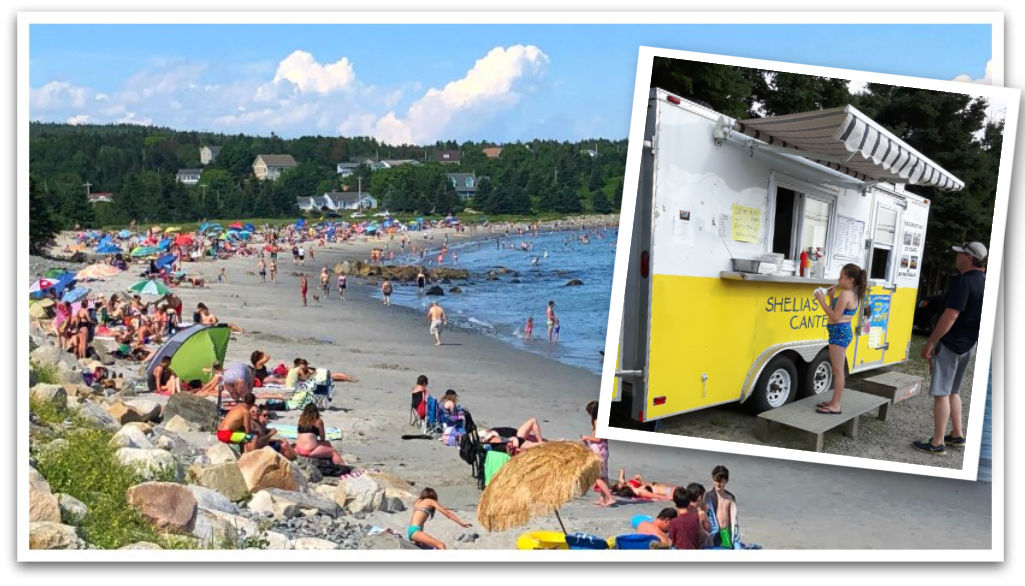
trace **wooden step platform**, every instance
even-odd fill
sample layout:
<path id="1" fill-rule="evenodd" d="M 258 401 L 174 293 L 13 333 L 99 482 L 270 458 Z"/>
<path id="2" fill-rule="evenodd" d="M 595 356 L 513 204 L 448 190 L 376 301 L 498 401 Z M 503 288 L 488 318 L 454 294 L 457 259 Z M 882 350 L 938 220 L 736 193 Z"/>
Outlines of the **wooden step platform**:
<path id="1" fill-rule="evenodd" d="M 755 428 L 756 438 L 767 443 L 772 429 L 778 426 L 790 428 L 805 432 L 808 436 L 810 450 L 822 452 L 824 433 L 840 426 L 844 426 L 844 434 L 853 438 L 857 436 L 858 417 L 875 409 L 879 409 L 878 418 L 885 421 L 886 409 L 890 404 L 891 399 L 849 389 L 845 389 L 841 399 L 841 415 L 816 413 L 816 405 L 830 397 L 832 393 L 828 391 L 820 395 L 805 398 L 776 409 L 766 411 L 758 415 Z"/>
<path id="2" fill-rule="evenodd" d="M 863 379 L 861 391 L 886 398 L 891 402 L 883 406 L 880 412 L 880 419 L 884 421 L 888 418 L 889 406 L 917 395 L 921 392 L 924 379 L 923 377 L 897 372 L 887 372 Z"/>

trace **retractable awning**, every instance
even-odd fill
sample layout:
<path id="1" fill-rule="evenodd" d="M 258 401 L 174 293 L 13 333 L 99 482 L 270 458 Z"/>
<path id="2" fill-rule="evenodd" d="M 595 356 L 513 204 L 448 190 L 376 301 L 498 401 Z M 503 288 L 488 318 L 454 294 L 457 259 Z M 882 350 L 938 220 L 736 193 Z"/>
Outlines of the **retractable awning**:
<path id="1" fill-rule="evenodd" d="M 961 190 L 965 185 L 962 181 L 914 149 L 851 105 L 840 108 L 737 121 L 733 124 L 733 129 L 773 146 L 794 150 L 793 154 L 801 155 L 830 168 L 863 181 L 877 181 L 928 186 L 951 191 Z"/>

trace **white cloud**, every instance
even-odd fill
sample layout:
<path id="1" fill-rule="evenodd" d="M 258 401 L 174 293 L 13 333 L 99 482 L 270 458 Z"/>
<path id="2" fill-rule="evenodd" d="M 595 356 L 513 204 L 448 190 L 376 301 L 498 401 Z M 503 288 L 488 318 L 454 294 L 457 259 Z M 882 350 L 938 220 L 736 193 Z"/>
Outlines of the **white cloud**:
<path id="1" fill-rule="evenodd" d="M 67 124 L 73 125 L 77 125 L 88 124 L 90 120 L 90 116 L 85 114 L 81 114 L 69 117 L 66 121 Z"/>
<path id="2" fill-rule="evenodd" d="M 457 123 L 467 125 L 479 123 L 493 113 L 516 104 L 520 98 L 519 85 L 532 81 L 542 73 L 549 60 L 548 56 L 536 46 L 515 45 L 507 48 L 495 47 L 475 63 L 463 78 L 447 83 L 442 89 L 430 88 L 423 97 L 411 104 L 402 118 L 392 110 L 373 121 L 365 115 L 353 115 L 339 126 L 340 131 L 368 134 L 388 143 L 427 143 L 452 134 L 452 126 Z"/>
<path id="3" fill-rule="evenodd" d="M 129 112 L 115 122 L 122 124 L 131 124 L 143 126 L 152 126 L 154 123 L 152 119 L 145 117 L 138 117 L 136 113 L 132 112 Z"/>
<path id="4" fill-rule="evenodd" d="M 69 106 L 76 108 L 82 108 L 85 104 L 88 89 L 61 81 L 50 81 L 38 89 L 30 90 L 30 108 L 42 110 L 58 109 Z"/>
<path id="5" fill-rule="evenodd" d="M 962 74 L 953 78 L 953 81 L 962 82 L 979 83 L 988 85 L 992 85 L 992 60 L 988 60 L 986 64 L 983 78 L 976 79 L 967 74 Z"/>
<path id="6" fill-rule="evenodd" d="M 354 69 L 351 62 L 344 57 L 334 63 L 322 64 L 318 63 L 310 53 L 300 50 L 296 50 L 283 60 L 279 64 L 272 83 L 277 86 L 287 81 L 294 85 L 300 93 L 315 93 L 323 95 L 352 88 L 356 80 Z"/>
<path id="7" fill-rule="evenodd" d="M 852 94 L 860 94 L 866 91 L 868 86 L 868 82 L 861 81 L 855 80 L 849 80 L 847 86 L 848 91 Z"/>

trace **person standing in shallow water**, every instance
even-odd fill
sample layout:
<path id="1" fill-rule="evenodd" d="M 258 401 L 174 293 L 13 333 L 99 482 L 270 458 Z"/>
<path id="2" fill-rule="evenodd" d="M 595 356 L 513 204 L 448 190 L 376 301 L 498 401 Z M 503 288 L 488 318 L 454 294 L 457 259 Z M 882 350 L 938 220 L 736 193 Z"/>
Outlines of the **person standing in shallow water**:
<path id="1" fill-rule="evenodd" d="M 553 333 L 558 319 L 554 310 L 555 304 L 554 300 L 549 300 L 546 313 L 547 336 L 549 341 L 553 341 Z"/>
<path id="2" fill-rule="evenodd" d="M 421 268 L 417 276 L 418 294 L 423 295 L 425 291 L 426 280 L 426 276 Z"/>

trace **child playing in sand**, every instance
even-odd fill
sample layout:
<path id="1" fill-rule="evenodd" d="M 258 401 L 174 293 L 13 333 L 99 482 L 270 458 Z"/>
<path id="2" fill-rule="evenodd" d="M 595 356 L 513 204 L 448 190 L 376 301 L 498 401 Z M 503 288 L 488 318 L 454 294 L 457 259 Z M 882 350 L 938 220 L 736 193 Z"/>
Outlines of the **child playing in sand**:
<path id="1" fill-rule="evenodd" d="M 427 520 L 433 519 L 435 512 L 439 512 L 463 528 L 469 528 L 472 524 L 464 522 L 456 515 L 442 506 L 438 501 L 438 495 L 433 488 L 425 487 L 421 492 L 417 501 L 413 505 L 413 511 L 407 533 L 407 538 L 412 542 L 431 549 L 448 549 L 445 543 L 428 534 L 424 530 Z"/>
<path id="2" fill-rule="evenodd" d="M 595 503 L 604 507 L 616 504 L 617 501 L 610 491 L 608 483 L 608 444 L 607 440 L 595 437 L 596 429 L 596 421 L 598 409 L 598 401 L 591 401 L 586 406 L 587 413 L 591 416 L 592 426 L 592 435 L 589 436 L 585 435 L 580 436 L 581 441 L 601 458 L 602 464 L 598 480 L 596 481 L 595 488 L 602 496 Z"/>
<path id="3" fill-rule="evenodd" d="M 524 330 L 525 338 L 529 340 L 532 339 L 533 325 L 534 325 L 533 320 L 533 316 L 529 316 L 527 320 L 526 325 Z"/>
<path id="4" fill-rule="evenodd" d="M 220 271 L 217 276 L 217 280 L 219 283 L 223 282 L 227 282 L 226 268 L 222 267 Z"/>

